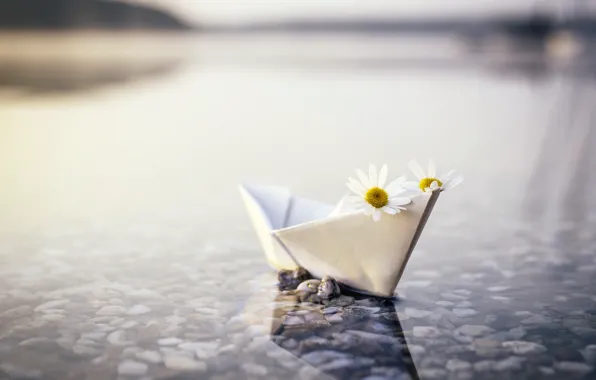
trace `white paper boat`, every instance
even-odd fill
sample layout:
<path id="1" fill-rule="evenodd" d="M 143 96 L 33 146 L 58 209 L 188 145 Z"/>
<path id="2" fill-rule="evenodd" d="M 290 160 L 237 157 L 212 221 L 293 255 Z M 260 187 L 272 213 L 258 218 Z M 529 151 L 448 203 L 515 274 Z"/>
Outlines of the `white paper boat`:
<path id="1" fill-rule="evenodd" d="M 440 192 L 422 193 L 413 198 L 406 211 L 393 215 L 384 214 L 379 222 L 375 222 L 362 211 L 346 212 L 342 202 L 336 207 L 309 199 L 293 196 L 286 188 L 246 185 L 240 185 L 240 191 L 266 255 L 268 263 L 277 270 L 304 267 L 314 276 L 320 278 L 329 274 L 342 284 L 359 291 L 382 297 L 392 297 L 409 259 Z"/>

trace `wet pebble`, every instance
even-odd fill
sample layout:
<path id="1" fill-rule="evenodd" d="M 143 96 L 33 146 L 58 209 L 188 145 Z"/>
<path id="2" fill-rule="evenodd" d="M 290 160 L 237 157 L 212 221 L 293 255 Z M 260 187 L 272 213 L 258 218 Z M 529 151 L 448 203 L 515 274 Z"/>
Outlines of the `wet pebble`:
<path id="1" fill-rule="evenodd" d="M 469 362 L 457 359 L 450 359 L 452 360 L 448 360 L 446 366 L 447 370 L 452 371 L 460 371 L 467 370 L 471 368 L 471 364 Z"/>
<path id="2" fill-rule="evenodd" d="M 585 363 L 568 361 L 563 361 L 554 363 L 554 368 L 559 371 L 563 372 L 567 372 L 583 374 L 587 374 L 593 371 L 594 367 L 589 365 Z"/>
<path id="3" fill-rule="evenodd" d="M 108 306 L 104 306 L 97 311 L 96 314 L 99 315 L 114 315 L 112 316 L 120 315 L 124 314 L 126 312 L 126 308 L 122 306 L 112 305 Z"/>
<path id="4" fill-rule="evenodd" d="M 182 339 L 176 338 L 163 338 L 161 339 L 160 339 L 156 342 L 161 346 L 171 346 L 178 345 L 184 342 Z"/>
<path id="5" fill-rule="evenodd" d="M 511 350 L 515 354 L 519 354 L 523 355 L 528 354 L 536 354 L 544 352 L 547 350 L 545 346 L 537 343 L 525 341 L 507 341 L 503 342 L 503 346 Z"/>
<path id="6" fill-rule="evenodd" d="M 433 338 L 437 337 L 441 335 L 441 333 L 436 327 L 430 326 L 415 326 L 413 329 L 413 336 L 419 338 Z"/>
<path id="7" fill-rule="evenodd" d="M 132 306 L 130 309 L 129 308 L 126 312 L 127 315 L 138 315 L 145 314 L 151 311 L 152 310 L 148 307 L 144 305 L 140 304 Z"/>
<path id="8" fill-rule="evenodd" d="M 206 372 L 207 366 L 205 362 L 199 361 L 194 360 L 194 359 L 182 356 L 167 356 L 164 360 L 164 364 L 167 368 L 175 370 L 183 371 L 200 372 Z"/>
<path id="9" fill-rule="evenodd" d="M 476 315 L 478 313 L 475 310 L 467 308 L 456 308 L 452 311 L 457 317 L 462 318 L 464 318 Z"/>
<path id="10" fill-rule="evenodd" d="M 136 358 L 143 361 L 154 364 L 161 363 L 162 359 L 160 353 L 156 351 L 150 351 L 149 350 L 145 351 L 137 352 L 135 355 Z"/>
<path id="11" fill-rule="evenodd" d="M 148 368 L 147 364 L 135 361 L 130 360 L 126 360 L 120 363 L 117 370 L 119 375 L 128 376 L 139 376 L 143 375 L 147 372 Z"/>

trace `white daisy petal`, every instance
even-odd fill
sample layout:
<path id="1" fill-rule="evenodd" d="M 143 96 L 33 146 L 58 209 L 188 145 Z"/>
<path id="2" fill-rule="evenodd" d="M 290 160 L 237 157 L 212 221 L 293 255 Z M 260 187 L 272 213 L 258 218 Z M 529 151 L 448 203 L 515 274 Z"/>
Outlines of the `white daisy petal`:
<path id="1" fill-rule="evenodd" d="M 351 177 L 349 179 L 348 188 L 357 194 L 364 196 L 365 195 L 367 190 L 362 184 L 362 183 Z"/>
<path id="2" fill-rule="evenodd" d="M 388 214 L 395 215 L 398 211 L 395 209 L 388 206 L 385 206 L 381 209 Z"/>
<path id="3" fill-rule="evenodd" d="M 436 167 L 434 162 L 431 158 L 429 161 L 428 170 L 428 177 L 435 178 L 436 176 Z"/>
<path id="4" fill-rule="evenodd" d="M 403 184 L 404 184 L 406 179 L 405 176 L 402 176 L 389 183 L 385 189 L 385 190 L 388 194 L 390 198 L 391 197 L 399 193 L 403 188 Z"/>
<path id="5" fill-rule="evenodd" d="M 369 203 L 365 202 L 364 205 L 364 213 L 369 216 L 373 214 L 376 209 L 371 205 Z"/>
<path id="6" fill-rule="evenodd" d="M 361 170 L 357 168 L 356 172 L 358 176 L 358 177 L 362 183 L 363 186 L 368 189 L 372 187 L 373 187 L 370 183 L 368 176 Z"/>
<path id="7" fill-rule="evenodd" d="M 454 173 L 452 177 L 448 178 L 448 179 L 445 184 L 444 182 L 443 188 L 446 189 L 450 189 L 458 185 L 462 182 L 463 182 L 463 176 L 462 176 L 458 174 Z"/>
<path id="8" fill-rule="evenodd" d="M 377 187 L 378 185 L 378 179 L 377 170 L 375 165 L 370 164 L 369 167 L 369 181 L 371 185 L 371 187 Z"/>
<path id="9" fill-rule="evenodd" d="M 381 217 L 381 213 L 380 209 L 376 209 L 376 207 L 372 215 L 373 216 L 373 220 L 376 222 L 380 221 Z"/>
<path id="10" fill-rule="evenodd" d="M 379 173 L 378 180 L 378 187 L 383 188 L 387 180 L 387 176 L 388 170 L 387 165 L 383 165 Z"/>
<path id="11" fill-rule="evenodd" d="M 411 198 L 407 197 L 395 197 L 389 199 L 389 206 L 393 207 L 407 205 L 411 203 Z"/>
<path id="12" fill-rule="evenodd" d="M 422 168 L 418 163 L 417 161 L 413 160 L 411 160 L 408 164 L 408 166 L 415 176 L 420 180 L 424 178 L 426 177 Z"/>

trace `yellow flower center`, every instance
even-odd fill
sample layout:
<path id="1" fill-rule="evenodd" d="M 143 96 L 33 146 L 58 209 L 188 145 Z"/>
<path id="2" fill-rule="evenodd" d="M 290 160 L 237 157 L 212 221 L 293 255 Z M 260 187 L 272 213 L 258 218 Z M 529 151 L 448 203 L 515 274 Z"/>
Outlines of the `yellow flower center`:
<path id="1" fill-rule="evenodd" d="M 422 191 L 425 191 L 426 188 L 429 188 L 432 183 L 432 182 L 436 181 L 439 187 L 441 187 L 443 184 L 439 179 L 430 177 L 428 178 L 424 178 L 420 181 L 419 186 Z"/>
<path id="2" fill-rule="evenodd" d="M 364 199 L 371 205 L 376 208 L 381 208 L 388 204 L 388 196 L 387 192 L 383 189 L 378 187 L 373 187 L 366 192 Z"/>

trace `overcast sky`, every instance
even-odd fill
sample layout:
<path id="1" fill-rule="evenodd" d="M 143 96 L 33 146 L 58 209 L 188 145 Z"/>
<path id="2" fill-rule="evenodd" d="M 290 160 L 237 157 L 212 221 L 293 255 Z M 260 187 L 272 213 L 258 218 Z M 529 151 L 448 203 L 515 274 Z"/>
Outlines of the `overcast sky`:
<path id="1" fill-rule="evenodd" d="M 528 14 L 536 8 L 551 7 L 558 0 L 128 0 L 137 2 L 158 4 L 163 7 L 174 11 L 185 18 L 195 21 L 214 22 L 239 22 L 300 17 L 351 17 L 382 16 L 403 17 L 425 15 L 437 16 L 466 15 L 488 15 L 498 13 L 517 13 Z"/>

